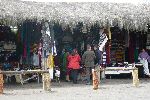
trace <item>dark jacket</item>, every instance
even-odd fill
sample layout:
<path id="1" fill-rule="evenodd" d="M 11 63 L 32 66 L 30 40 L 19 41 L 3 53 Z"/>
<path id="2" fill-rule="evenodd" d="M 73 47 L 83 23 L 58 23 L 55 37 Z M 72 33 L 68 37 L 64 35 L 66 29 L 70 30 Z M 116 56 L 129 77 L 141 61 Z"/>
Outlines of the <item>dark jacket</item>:
<path id="1" fill-rule="evenodd" d="M 102 52 L 101 51 L 97 49 L 96 51 L 95 49 L 95 56 L 96 56 L 95 60 L 95 64 L 96 64 L 100 65 L 102 60 Z"/>
<path id="2" fill-rule="evenodd" d="M 82 61 L 86 68 L 87 67 L 94 67 L 94 61 L 96 57 L 94 51 L 85 51 L 82 57 Z"/>

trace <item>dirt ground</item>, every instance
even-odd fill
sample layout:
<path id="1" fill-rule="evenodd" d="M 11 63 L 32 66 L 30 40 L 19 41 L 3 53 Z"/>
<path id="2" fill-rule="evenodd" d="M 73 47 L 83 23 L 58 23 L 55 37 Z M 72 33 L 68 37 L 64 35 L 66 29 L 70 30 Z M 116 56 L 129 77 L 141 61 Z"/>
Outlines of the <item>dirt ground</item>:
<path id="1" fill-rule="evenodd" d="M 148 79 L 140 79 L 140 86 L 137 88 L 132 85 L 132 79 L 106 79 L 106 80 L 101 82 L 98 90 L 94 90 L 92 89 L 92 85 L 78 84 L 73 84 L 70 82 L 62 82 L 59 84 L 55 82 L 52 83 L 52 91 L 50 92 L 46 92 L 42 90 L 42 84 L 33 83 L 29 83 L 24 85 L 17 84 L 12 85 L 9 84 L 5 85 L 4 94 L 0 95 L 0 100 L 150 100 L 150 78 L 146 78 Z"/>

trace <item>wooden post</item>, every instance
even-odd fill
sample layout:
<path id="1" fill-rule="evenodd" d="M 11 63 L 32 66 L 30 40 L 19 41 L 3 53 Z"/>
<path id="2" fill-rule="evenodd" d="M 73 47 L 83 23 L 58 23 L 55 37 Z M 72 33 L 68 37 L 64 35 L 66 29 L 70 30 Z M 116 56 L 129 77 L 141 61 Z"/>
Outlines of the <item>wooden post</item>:
<path id="1" fill-rule="evenodd" d="M 3 78 L 3 74 L 0 74 L 0 94 L 3 94 L 3 82 L 4 84 Z M 1 70 L 0 69 L 0 71 L 1 71 Z"/>
<path id="2" fill-rule="evenodd" d="M 92 69 L 92 73 L 93 85 L 93 89 L 96 90 L 98 89 L 99 82 L 98 81 L 98 76 L 96 70 Z"/>
<path id="3" fill-rule="evenodd" d="M 51 83 L 50 74 L 48 73 L 43 73 L 43 90 L 47 91 L 51 91 Z"/>
<path id="4" fill-rule="evenodd" d="M 95 68 L 97 75 L 99 84 L 100 83 L 100 79 L 101 75 L 100 77 L 101 73 L 100 75 L 101 71 L 100 66 L 99 65 L 95 67 Z"/>
<path id="5" fill-rule="evenodd" d="M 134 68 L 132 72 L 133 82 L 133 86 L 138 87 L 139 85 L 138 70 L 136 67 L 135 70 Z"/>

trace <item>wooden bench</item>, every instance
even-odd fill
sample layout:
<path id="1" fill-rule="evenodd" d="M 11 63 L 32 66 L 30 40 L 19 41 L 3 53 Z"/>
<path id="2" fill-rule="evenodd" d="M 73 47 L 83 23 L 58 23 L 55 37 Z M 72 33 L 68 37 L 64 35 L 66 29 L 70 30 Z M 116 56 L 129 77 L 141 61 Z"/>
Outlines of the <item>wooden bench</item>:
<path id="1" fill-rule="evenodd" d="M 138 68 L 134 67 L 128 68 L 129 67 L 125 68 L 124 67 L 120 68 L 116 68 L 114 69 L 110 67 L 105 68 L 104 69 L 102 68 L 96 69 L 96 70 L 98 74 L 99 75 L 101 71 L 102 72 L 105 71 L 103 72 L 108 71 L 131 71 L 132 75 L 133 82 L 133 86 L 134 86 L 138 87 L 139 85 L 138 71 Z M 100 77 L 101 76 L 99 76 L 99 77 Z"/>
<path id="2" fill-rule="evenodd" d="M 0 75 L 8 74 L 13 75 L 19 75 L 20 76 L 21 84 L 23 84 L 25 80 L 22 79 L 22 75 L 28 74 L 32 74 L 35 73 L 39 75 L 40 74 L 42 74 L 43 78 L 43 89 L 46 91 L 50 91 L 51 89 L 50 85 L 51 86 L 50 82 L 51 83 L 49 71 L 47 70 L 30 70 L 24 71 L 26 70 L 22 71 L 0 71 Z M 2 79 L 0 79 L 0 80 L 4 80 Z"/>

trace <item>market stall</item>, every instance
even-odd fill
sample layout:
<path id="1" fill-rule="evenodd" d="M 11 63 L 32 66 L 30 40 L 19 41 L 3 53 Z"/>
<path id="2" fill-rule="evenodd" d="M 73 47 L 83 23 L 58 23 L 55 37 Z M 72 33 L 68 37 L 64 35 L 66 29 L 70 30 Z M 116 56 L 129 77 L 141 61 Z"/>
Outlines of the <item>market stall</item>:
<path id="1" fill-rule="evenodd" d="M 59 65 L 61 71 L 66 71 L 66 53 L 70 51 L 74 48 L 78 48 L 81 56 L 84 51 L 86 46 L 88 44 L 94 45 L 97 43 L 105 56 L 102 66 L 105 67 L 111 66 L 115 64 L 122 63 L 128 60 L 129 63 L 137 62 L 137 57 L 138 51 L 140 47 L 145 46 L 149 47 L 149 40 L 146 45 L 145 39 L 147 38 L 150 19 L 149 20 L 150 12 L 150 4 L 146 2 L 147 3 L 132 4 L 134 3 L 113 3 L 103 2 L 81 3 L 67 3 L 69 2 L 51 3 L 35 2 L 16 0 L 0 0 L 0 20 L 1 26 L 7 26 L 12 28 L 17 27 L 17 33 L 16 37 L 17 39 L 15 43 L 7 43 L 4 47 L 0 45 L 0 52 L 2 52 L 1 48 L 4 48 L 8 50 L 12 49 L 17 51 L 17 55 L 19 59 L 18 64 L 19 62 L 19 70 L 40 69 L 49 70 L 50 76 L 47 76 L 53 79 L 54 66 Z M 54 62 L 54 58 L 56 58 L 57 54 L 61 55 L 61 64 Z M 63 52 L 64 48 L 67 52 Z M 136 33 L 136 39 L 134 37 Z M 7 47 L 11 44 L 11 46 Z"/>

